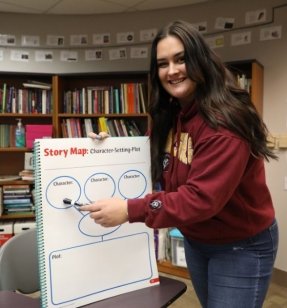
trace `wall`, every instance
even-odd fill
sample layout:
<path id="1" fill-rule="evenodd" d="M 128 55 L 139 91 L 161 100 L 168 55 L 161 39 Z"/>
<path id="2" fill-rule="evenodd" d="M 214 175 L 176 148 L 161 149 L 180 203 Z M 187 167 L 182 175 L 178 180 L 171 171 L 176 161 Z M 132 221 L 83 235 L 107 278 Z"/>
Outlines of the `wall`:
<path id="1" fill-rule="evenodd" d="M 258 26 L 248 28 L 252 33 L 252 40 L 251 44 L 234 47 L 230 46 L 230 37 L 236 30 L 223 32 L 225 42 L 224 47 L 215 49 L 217 53 L 226 61 L 245 59 L 256 59 L 263 64 L 265 70 L 264 81 L 264 112 L 263 117 L 271 133 L 287 134 L 287 64 L 286 60 L 287 48 L 287 0 L 243 0 L 239 1 L 217 0 L 206 4 L 202 3 L 196 5 L 156 11 L 94 16 L 48 16 L 5 14 L 0 14 L 0 29 L 3 34 L 15 34 L 19 43 L 21 35 L 40 35 L 42 47 L 46 49 L 44 37 L 48 34 L 69 36 L 71 34 L 86 34 L 90 36 L 94 33 L 111 33 L 112 45 L 107 48 L 103 48 L 103 60 L 94 62 L 84 61 L 83 48 L 78 48 L 79 56 L 78 62 L 72 63 L 59 61 L 60 48 L 54 49 L 54 63 L 38 63 L 32 60 L 27 63 L 9 61 L 9 49 L 17 49 L 17 46 L 4 48 L 4 61 L 0 61 L 0 71 L 12 71 L 58 73 L 91 72 L 119 71 L 126 70 L 135 71 L 148 70 L 149 64 L 147 59 L 132 59 L 108 61 L 108 49 L 120 47 L 115 42 L 116 32 L 135 31 L 135 46 L 147 46 L 139 41 L 139 30 L 157 28 L 174 19 L 183 19 L 194 23 L 207 21 L 208 32 L 214 32 L 215 17 L 235 17 L 235 29 L 240 27 L 243 32 L 245 25 L 244 20 L 245 12 L 261 9 L 267 9 L 267 22 Z M 280 232 L 280 241 L 278 254 L 275 267 L 287 273 L 287 226 L 286 222 L 287 212 L 287 190 L 284 190 L 284 179 L 287 175 L 287 150 L 278 150 L 279 160 L 266 163 L 267 180 L 274 200 Z M 277 40 L 259 41 L 261 27 L 282 25 L 282 38 Z M 33 55 L 35 48 L 26 49 Z M 96 48 L 90 44 L 87 48 Z M 18 43 L 18 49 L 23 49 Z M 65 46 L 66 50 L 71 47 Z M 207 38 L 212 36 L 206 34 Z M 131 46 L 127 46 L 128 51 Z"/>

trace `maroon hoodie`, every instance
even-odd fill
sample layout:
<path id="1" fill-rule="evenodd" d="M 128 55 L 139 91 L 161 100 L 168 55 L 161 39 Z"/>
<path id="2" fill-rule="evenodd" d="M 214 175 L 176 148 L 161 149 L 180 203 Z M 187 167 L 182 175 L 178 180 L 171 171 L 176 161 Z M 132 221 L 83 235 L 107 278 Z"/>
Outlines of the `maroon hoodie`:
<path id="1" fill-rule="evenodd" d="M 176 129 L 177 133 L 171 133 L 167 145 L 167 152 L 164 159 L 163 186 L 163 191 L 146 195 L 144 198 L 128 200 L 128 213 L 130 222 L 145 222 L 148 227 L 156 228 L 177 227 L 187 238 L 197 241 L 208 243 L 227 243 L 247 238 L 260 232 L 269 226 L 274 219 L 274 210 L 269 190 L 266 185 L 265 176 L 264 161 L 251 155 L 248 143 L 233 132 L 221 127 L 217 130 L 212 129 L 203 119 L 198 112 L 195 104 L 186 110 L 182 109 L 178 116 Z"/>

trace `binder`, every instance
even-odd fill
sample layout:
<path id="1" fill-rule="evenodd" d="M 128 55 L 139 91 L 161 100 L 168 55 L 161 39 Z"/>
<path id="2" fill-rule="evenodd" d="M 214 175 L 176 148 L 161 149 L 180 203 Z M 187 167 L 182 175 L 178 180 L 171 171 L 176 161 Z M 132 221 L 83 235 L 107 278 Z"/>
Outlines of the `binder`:
<path id="1" fill-rule="evenodd" d="M 159 284 L 158 272 L 155 254 L 153 230 L 142 223 L 127 223 L 111 228 L 105 228 L 98 225 L 92 220 L 87 212 L 82 212 L 73 205 L 68 205 L 63 202 L 63 198 L 68 198 L 80 203 L 92 202 L 103 198 L 115 196 L 123 199 L 130 198 L 140 198 L 151 191 L 150 166 L 150 149 L 148 137 L 110 137 L 102 141 L 85 138 L 72 139 L 68 138 L 54 139 L 36 139 L 34 151 L 35 171 L 35 201 L 41 296 L 41 305 L 46 308 L 55 307 L 78 307 L 110 297 Z"/>

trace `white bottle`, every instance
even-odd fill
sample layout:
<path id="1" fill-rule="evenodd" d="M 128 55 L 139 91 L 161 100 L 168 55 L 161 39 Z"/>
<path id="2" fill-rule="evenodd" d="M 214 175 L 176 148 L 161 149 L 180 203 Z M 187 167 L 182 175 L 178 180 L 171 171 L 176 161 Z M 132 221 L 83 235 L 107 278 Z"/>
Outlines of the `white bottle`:
<path id="1" fill-rule="evenodd" d="M 18 122 L 17 125 L 15 132 L 15 146 L 18 147 L 25 147 L 25 130 L 23 125 L 21 119 L 17 119 Z"/>

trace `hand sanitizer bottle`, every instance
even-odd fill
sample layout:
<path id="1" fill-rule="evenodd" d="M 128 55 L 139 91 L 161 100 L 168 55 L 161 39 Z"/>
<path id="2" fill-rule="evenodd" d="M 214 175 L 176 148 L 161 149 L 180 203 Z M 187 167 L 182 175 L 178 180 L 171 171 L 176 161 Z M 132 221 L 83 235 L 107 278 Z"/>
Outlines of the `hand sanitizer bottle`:
<path id="1" fill-rule="evenodd" d="M 25 130 L 23 125 L 21 119 L 17 119 L 18 122 L 17 125 L 15 132 L 15 146 L 18 147 L 25 147 Z"/>

